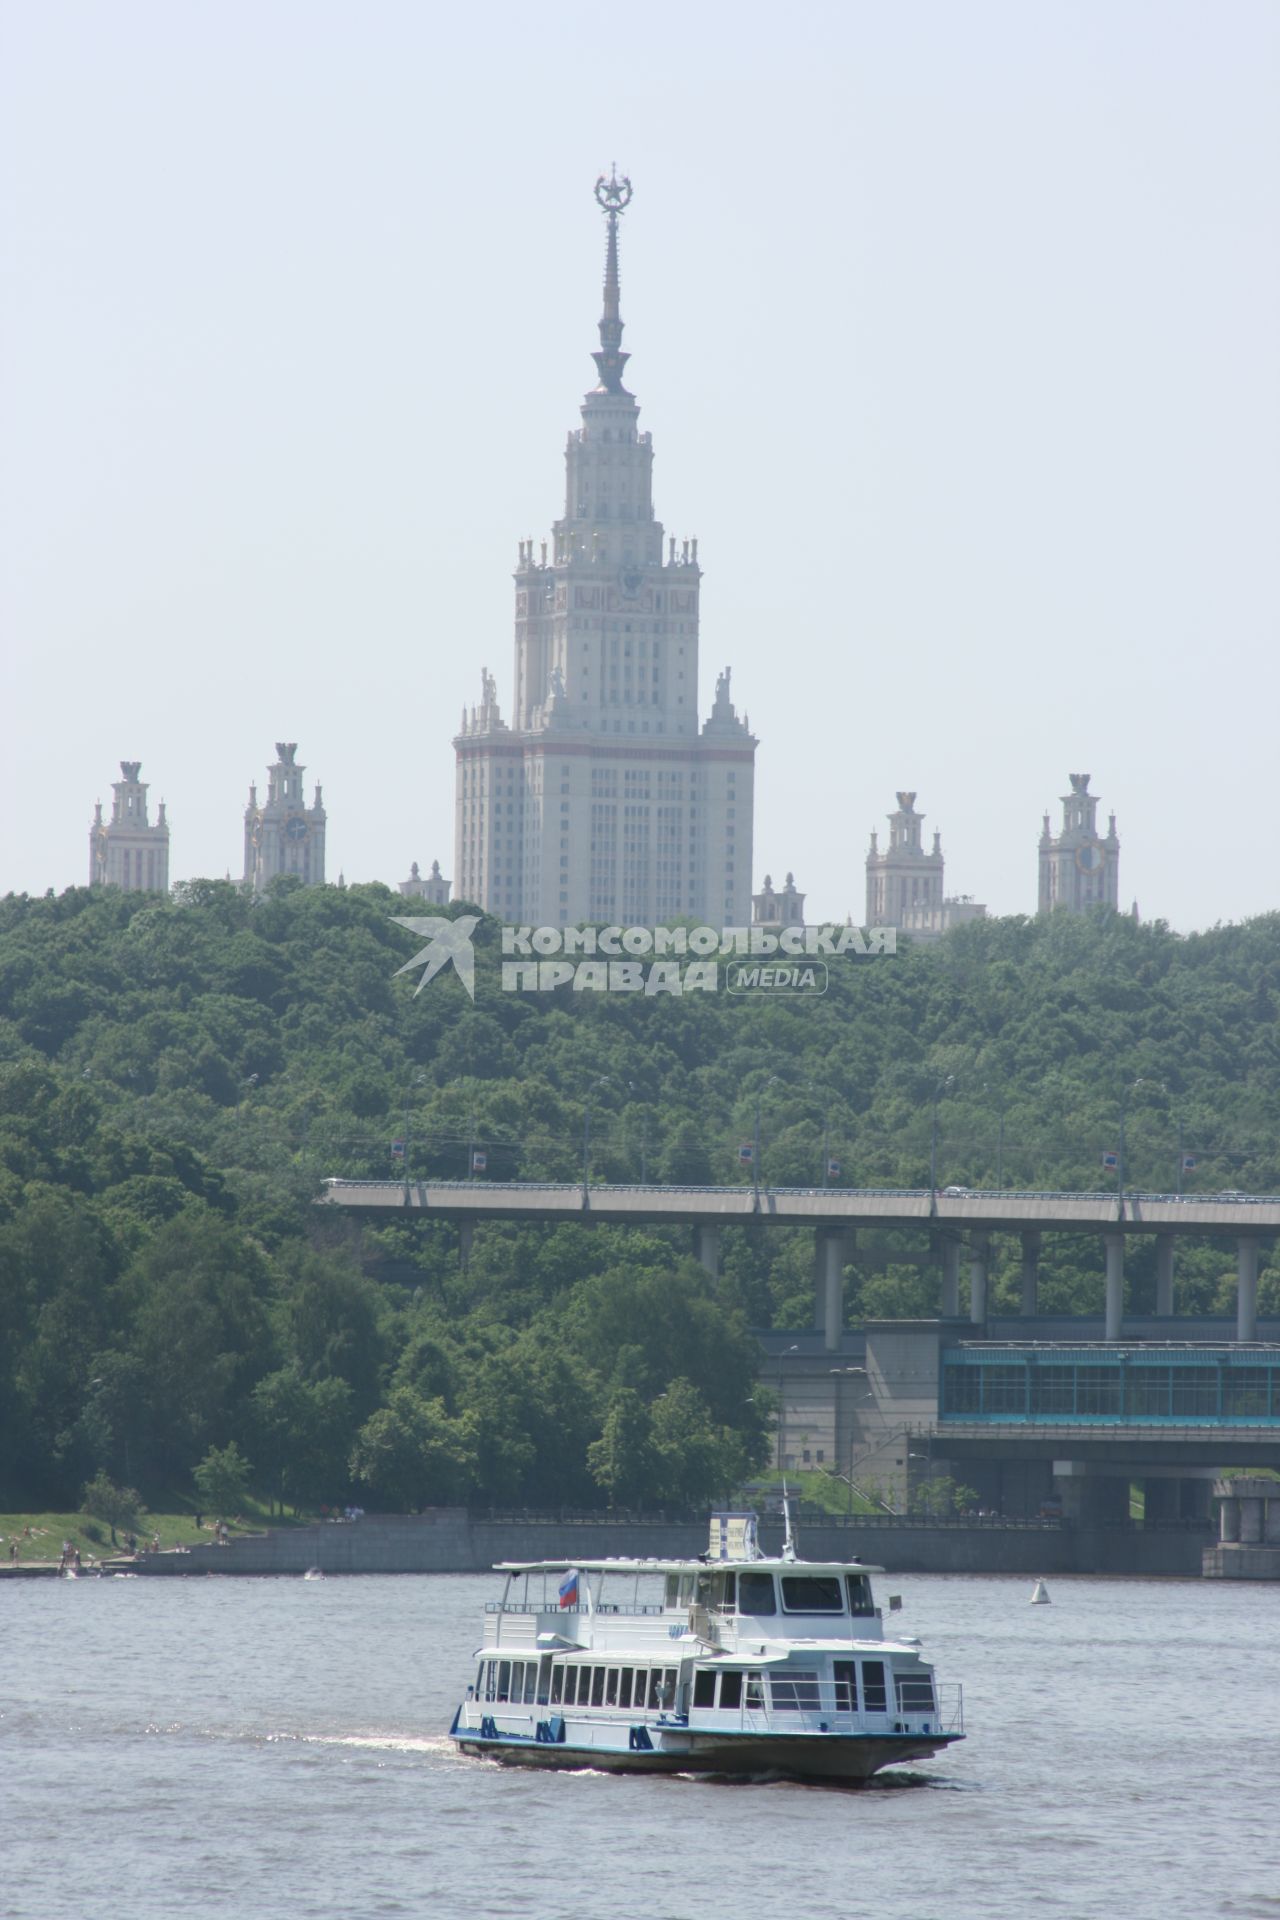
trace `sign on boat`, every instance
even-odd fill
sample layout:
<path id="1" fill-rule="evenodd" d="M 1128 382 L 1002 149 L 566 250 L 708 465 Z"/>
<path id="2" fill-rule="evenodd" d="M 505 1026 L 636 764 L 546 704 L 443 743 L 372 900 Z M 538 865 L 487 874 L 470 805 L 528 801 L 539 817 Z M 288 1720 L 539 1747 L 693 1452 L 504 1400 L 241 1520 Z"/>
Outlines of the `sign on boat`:
<path id="1" fill-rule="evenodd" d="M 779 1773 L 805 1778 L 864 1781 L 886 1766 L 928 1758 L 964 1737 L 961 1688 L 941 1687 L 914 1637 L 886 1638 L 870 1578 L 883 1570 L 854 1560 L 817 1563 L 798 1559 L 786 1503 L 786 1540 L 778 1557 L 759 1551 L 755 1513 L 713 1514 L 708 1552 L 690 1560 L 623 1559 L 502 1563 L 503 1597 L 486 1608 L 486 1639 L 450 1732 L 462 1751 L 510 1763 L 647 1772 Z"/>

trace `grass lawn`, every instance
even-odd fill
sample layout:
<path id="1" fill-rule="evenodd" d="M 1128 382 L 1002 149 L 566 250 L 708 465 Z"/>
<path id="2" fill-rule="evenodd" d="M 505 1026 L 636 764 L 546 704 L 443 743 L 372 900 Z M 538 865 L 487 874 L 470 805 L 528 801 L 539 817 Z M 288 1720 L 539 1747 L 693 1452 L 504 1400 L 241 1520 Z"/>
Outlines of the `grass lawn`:
<path id="1" fill-rule="evenodd" d="M 82 1513 L 0 1513 L 0 1569 L 11 1564 L 10 1547 L 16 1540 L 18 1564 L 60 1560 L 64 1540 L 79 1551 L 84 1565 L 125 1552 L 124 1537 L 128 1529 L 116 1527 L 118 1546 L 113 1546 L 109 1526 Z M 150 1546 L 154 1535 L 158 1535 L 161 1549 L 213 1541 L 215 1516 L 202 1514 L 202 1527 L 197 1531 L 194 1511 L 142 1511 L 135 1529 L 140 1546 Z M 227 1523 L 230 1534 L 259 1531 L 268 1526 L 288 1526 L 305 1523 L 305 1516 L 268 1518 L 265 1506 L 247 1498 L 239 1515 Z"/>
<path id="2" fill-rule="evenodd" d="M 786 1476 L 787 1489 L 795 1498 L 797 1505 L 835 1515 L 880 1513 L 885 1510 L 855 1490 L 852 1494 L 847 1481 L 820 1470 L 789 1470 Z M 757 1482 L 758 1490 L 781 1496 L 782 1482 L 780 1475 L 775 1482 Z"/>

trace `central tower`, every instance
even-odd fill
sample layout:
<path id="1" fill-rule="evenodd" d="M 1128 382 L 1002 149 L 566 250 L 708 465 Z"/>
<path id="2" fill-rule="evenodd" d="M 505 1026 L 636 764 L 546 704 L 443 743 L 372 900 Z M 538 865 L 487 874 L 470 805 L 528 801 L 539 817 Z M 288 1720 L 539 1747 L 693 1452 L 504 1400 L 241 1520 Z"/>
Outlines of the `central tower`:
<path id="1" fill-rule="evenodd" d="M 511 726 L 503 722 L 492 675 L 482 673 L 482 701 L 465 714 L 457 740 L 455 891 L 497 915 L 553 925 L 610 922 L 648 924 L 691 915 L 714 925 L 749 923 L 755 740 L 730 701 L 728 668 L 719 676 L 712 715 L 700 727 L 698 711 L 699 567 L 696 541 L 666 539 L 652 507 L 652 436 L 639 430 L 638 403 L 624 385 L 618 224 L 632 197 L 631 183 L 615 173 L 596 182 L 595 196 L 606 216 L 606 257 L 596 385 L 583 399 L 580 425 L 567 437 L 565 510 L 535 556 L 533 540 L 520 542 L 516 572 L 514 706 Z"/>

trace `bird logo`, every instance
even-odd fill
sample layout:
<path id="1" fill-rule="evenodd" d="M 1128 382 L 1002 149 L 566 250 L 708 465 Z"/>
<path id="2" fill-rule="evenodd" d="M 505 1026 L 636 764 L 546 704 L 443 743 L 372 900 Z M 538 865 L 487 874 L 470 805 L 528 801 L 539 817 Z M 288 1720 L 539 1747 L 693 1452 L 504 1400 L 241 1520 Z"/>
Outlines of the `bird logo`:
<path id="1" fill-rule="evenodd" d="M 474 954 L 471 937 L 479 922 L 479 916 L 465 915 L 453 920 L 437 917 L 391 917 L 416 935 L 428 937 L 428 944 L 397 970 L 396 978 L 424 963 L 424 970 L 415 992 L 415 998 L 436 974 L 452 962 L 469 997 L 475 1001 Z"/>

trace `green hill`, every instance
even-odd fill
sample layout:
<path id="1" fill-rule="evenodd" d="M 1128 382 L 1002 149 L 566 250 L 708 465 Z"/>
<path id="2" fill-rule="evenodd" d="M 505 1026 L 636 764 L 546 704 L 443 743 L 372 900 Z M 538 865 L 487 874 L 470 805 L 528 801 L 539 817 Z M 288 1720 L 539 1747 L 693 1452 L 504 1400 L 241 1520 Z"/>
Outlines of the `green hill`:
<path id="1" fill-rule="evenodd" d="M 1191 1186 L 1280 1192 L 1280 916 L 1184 938 L 1114 916 L 976 922 L 929 949 L 833 961 L 823 998 L 502 992 L 495 925 L 480 925 L 474 1006 L 451 969 L 415 996 L 413 977 L 395 977 L 416 943 L 392 918 L 405 903 L 382 886 L 306 890 L 286 882 L 256 904 L 228 884 L 199 882 L 165 899 L 107 891 L 0 900 L 0 1505 L 65 1505 L 96 1471 L 151 1492 L 182 1487 L 210 1448 L 237 1442 L 261 1491 L 297 1501 L 680 1504 L 728 1487 L 766 1458 L 770 1396 L 756 1389 L 753 1327 L 807 1324 L 812 1306 L 808 1235 L 726 1232 L 721 1279 L 706 1277 L 680 1233 L 482 1229 L 464 1273 L 449 1228 L 357 1230 L 311 1204 L 320 1178 L 395 1170 L 461 1176 L 480 1145 L 490 1178 L 580 1179 L 588 1101 L 593 1179 L 686 1182 L 749 1180 L 738 1153 L 760 1118 L 761 1178 L 769 1184 L 820 1185 L 824 1143 L 844 1185 L 926 1185 L 936 1109 L 938 1183 L 1096 1189 L 1125 1105 L 1128 1184 L 1167 1191 L 1176 1181 L 1179 1138 L 1198 1160 Z M 846 1277 L 849 1316 L 932 1311 L 935 1277 L 894 1261 Z M 1097 1249 L 1066 1237 L 1046 1245 L 1040 1297 L 1046 1310 L 1084 1311 L 1102 1298 Z M 1230 1251 L 1206 1245 L 1179 1258 L 1180 1307 L 1227 1306 L 1234 1283 Z M 1013 1249 L 992 1276 L 996 1306 L 1014 1299 Z M 1138 1252 L 1129 1269 L 1136 1306 L 1154 1284 Z M 1276 1312 L 1276 1274 L 1266 1272 L 1261 1305 Z"/>

